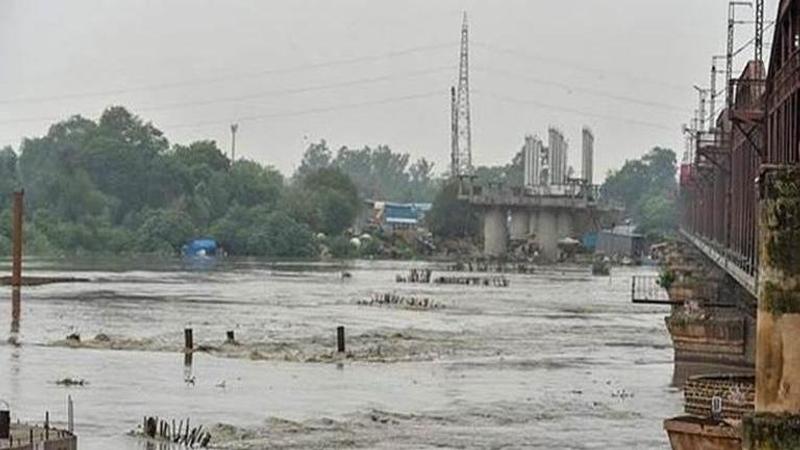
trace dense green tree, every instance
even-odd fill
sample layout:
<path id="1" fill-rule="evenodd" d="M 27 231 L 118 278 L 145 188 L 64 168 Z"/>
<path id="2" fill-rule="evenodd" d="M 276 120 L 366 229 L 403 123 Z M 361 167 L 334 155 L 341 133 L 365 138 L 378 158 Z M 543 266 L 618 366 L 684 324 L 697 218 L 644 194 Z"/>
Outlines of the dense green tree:
<path id="1" fill-rule="evenodd" d="M 325 140 L 322 140 L 318 143 L 312 143 L 305 151 L 300 165 L 297 170 L 295 176 L 298 178 L 302 178 L 313 172 L 317 171 L 324 168 L 328 168 L 331 164 L 332 156 L 331 150 L 329 149 Z"/>
<path id="2" fill-rule="evenodd" d="M 18 186 L 19 182 L 17 174 L 17 156 L 11 147 L 0 148 L 0 211 L 10 206 L 11 202 L 11 195 Z"/>
<path id="3" fill-rule="evenodd" d="M 264 167 L 252 161 L 244 160 L 238 160 L 232 166 L 229 181 L 229 191 L 231 195 L 230 201 L 240 205 L 250 207 L 262 204 L 267 204 L 271 207 L 275 206 L 279 200 L 284 183 L 283 176 L 275 169 L 271 167 Z"/>
<path id="4" fill-rule="evenodd" d="M 639 159 L 626 161 L 620 170 L 610 172 L 601 188 L 603 198 L 622 203 L 633 220 L 638 225 L 641 232 L 652 235 L 661 235 L 671 233 L 676 226 L 677 170 L 675 153 L 669 149 L 656 147 Z"/>
<path id="5" fill-rule="evenodd" d="M 213 171 L 227 170 L 230 166 L 230 161 L 225 155 L 217 146 L 215 141 L 196 141 L 187 146 L 179 145 L 174 145 L 174 151 L 176 158 L 188 167 L 204 166 Z"/>
<path id="6" fill-rule="evenodd" d="M 24 139 L 17 154 L 11 148 L 0 149 L 0 195 L 0 254 L 8 253 L 9 192 L 21 186 L 26 190 L 26 249 L 31 253 L 177 253 L 188 239 L 205 235 L 217 239 L 230 254 L 277 257 L 312 256 L 318 251 L 314 233 L 322 232 L 335 240 L 350 228 L 361 206 L 361 200 L 372 194 L 391 200 L 423 201 L 434 193 L 433 164 L 422 159 L 409 166 L 409 155 L 395 153 L 385 146 L 355 150 L 341 149 L 335 159 L 324 140 L 309 147 L 297 172 L 288 183 L 275 168 L 242 159 L 233 164 L 212 140 L 171 145 L 160 130 L 118 105 L 104 110 L 97 121 L 76 115 L 51 126 L 43 136 Z"/>
<path id="7" fill-rule="evenodd" d="M 147 252 L 160 252 L 173 253 L 179 250 L 184 243 L 195 235 L 196 231 L 190 217 L 183 212 L 170 209 L 158 209 L 143 212 L 144 219 L 137 231 L 137 238 L 141 249 Z"/>
<path id="8" fill-rule="evenodd" d="M 444 184 L 434 200 L 432 208 L 427 217 L 429 227 L 434 236 L 445 239 L 452 238 L 464 238 L 475 236 L 479 230 L 479 220 L 476 213 L 469 203 L 458 199 L 459 185 L 455 180 Z"/>
<path id="9" fill-rule="evenodd" d="M 323 140 L 320 144 L 313 144 L 306 150 L 302 162 L 295 175 L 295 179 L 301 179 L 313 172 L 323 168 L 335 167 L 351 178 L 357 189 L 359 195 L 364 199 L 383 200 L 401 202 L 430 202 L 437 191 L 433 177 L 433 164 L 423 158 L 410 165 L 410 155 L 406 153 L 396 153 L 387 146 L 381 145 L 375 148 L 367 147 L 356 149 L 341 147 L 334 157 Z"/>
<path id="10" fill-rule="evenodd" d="M 330 235 L 340 234 L 352 225 L 360 209 L 360 202 L 357 189 L 352 180 L 339 169 L 331 168 L 324 168 L 308 174 L 300 182 L 301 189 L 307 193 L 297 195 L 300 196 L 305 195 L 307 200 L 306 206 L 311 210 L 305 214 L 312 229 Z"/>

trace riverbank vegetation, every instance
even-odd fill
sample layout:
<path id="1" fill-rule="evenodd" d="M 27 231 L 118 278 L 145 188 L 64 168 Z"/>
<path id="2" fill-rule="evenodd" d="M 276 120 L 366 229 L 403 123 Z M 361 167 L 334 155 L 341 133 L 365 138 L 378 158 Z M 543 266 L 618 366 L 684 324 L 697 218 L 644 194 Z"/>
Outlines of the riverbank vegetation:
<path id="1" fill-rule="evenodd" d="M 604 183 L 601 187 L 601 194 L 604 198 L 617 201 L 622 203 L 633 222 L 637 224 L 639 231 L 652 240 L 657 240 L 674 233 L 677 226 L 677 195 L 678 191 L 676 157 L 674 151 L 665 148 L 655 147 L 641 158 L 627 161 L 619 170 L 609 172 Z"/>
<path id="2" fill-rule="evenodd" d="M 422 157 L 412 162 L 408 154 L 393 152 L 388 146 L 331 149 L 325 140 L 309 144 L 295 173 L 287 178 L 274 167 L 246 159 L 230 160 L 214 141 L 202 140 L 186 144 L 170 143 L 162 131 L 120 106 L 107 108 L 96 121 L 76 116 L 52 125 L 45 136 L 24 139 L 17 151 L 9 147 L 0 150 L 0 255 L 10 254 L 11 192 L 22 187 L 26 193 L 26 254 L 53 255 L 92 253 L 123 254 L 127 253 L 176 254 L 187 240 L 205 235 L 216 239 L 229 254 L 274 257 L 314 257 L 322 253 L 340 257 L 395 255 L 406 257 L 414 256 L 414 242 L 379 237 L 354 247 L 349 232 L 367 200 L 433 203 L 427 223 L 437 240 L 473 244 L 479 233 L 479 220 L 473 209 L 457 199 L 457 185 L 435 175 L 433 163 Z M 604 197 L 622 202 L 645 234 L 668 234 L 675 226 L 675 153 L 657 147 L 640 159 L 628 161 L 619 171 L 610 172 L 602 190 Z M 477 183 L 500 182 L 510 186 L 522 184 L 522 157 L 519 151 L 507 165 L 476 168 Z"/>
<path id="3" fill-rule="evenodd" d="M 16 153 L 11 147 L 0 150 L 0 254 L 10 253 L 10 192 L 20 188 L 25 189 L 26 215 L 26 253 L 49 255 L 91 253 L 146 253 L 175 254 L 188 239 L 200 236 L 214 236 L 230 254 L 276 257 L 314 257 L 322 248 L 349 253 L 343 233 L 352 225 L 366 197 L 385 196 L 391 199 L 431 199 L 435 190 L 431 164 L 423 159 L 409 165 L 409 155 L 392 152 L 388 147 L 356 150 L 341 148 L 334 158 L 324 141 L 310 145 L 297 172 L 288 180 L 274 167 L 243 159 L 231 161 L 214 141 L 197 141 L 187 145 L 171 144 L 160 130 L 121 107 L 110 107 L 95 121 L 76 116 L 53 125 L 44 136 L 25 139 Z"/>

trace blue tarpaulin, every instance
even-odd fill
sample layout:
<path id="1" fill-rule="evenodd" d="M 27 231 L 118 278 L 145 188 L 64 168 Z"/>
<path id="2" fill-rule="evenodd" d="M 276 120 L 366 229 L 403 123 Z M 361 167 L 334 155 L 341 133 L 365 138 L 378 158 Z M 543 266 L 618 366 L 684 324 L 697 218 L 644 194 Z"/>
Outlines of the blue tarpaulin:
<path id="1" fill-rule="evenodd" d="M 210 256 L 215 255 L 218 249 L 218 245 L 215 240 L 208 238 L 202 238 L 190 241 L 185 244 L 183 248 L 183 254 L 186 256 Z"/>

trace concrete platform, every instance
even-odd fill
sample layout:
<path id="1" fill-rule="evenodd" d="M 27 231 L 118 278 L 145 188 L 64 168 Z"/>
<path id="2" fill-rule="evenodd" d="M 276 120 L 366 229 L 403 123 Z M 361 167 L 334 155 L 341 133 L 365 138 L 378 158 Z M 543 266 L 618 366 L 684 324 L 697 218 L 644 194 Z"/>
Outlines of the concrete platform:
<path id="1" fill-rule="evenodd" d="M 0 449 L 19 450 L 77 450 L 77 437 L 68 431 L 52 428 L 47 431 L 44 427 L 22 424 L 12 424 L 10 430 L 10 439 L 0 439 Z"/>

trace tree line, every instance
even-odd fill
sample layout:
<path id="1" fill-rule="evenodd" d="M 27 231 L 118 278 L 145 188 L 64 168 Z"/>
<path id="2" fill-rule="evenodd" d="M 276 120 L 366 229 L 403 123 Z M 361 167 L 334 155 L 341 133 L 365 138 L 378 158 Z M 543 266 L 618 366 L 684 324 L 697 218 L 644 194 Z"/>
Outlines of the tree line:
<path id="1" fill-rule="evenodd" d="M 120 106 L 107 108 L 96 122 L 77 115 L 51 126 L 45 136 L 24 139 L 17 152 L 8 147 L 0 150 L 0 254 L 10 254 L 11 191 L 25 189 L 26 215 L 26 251 L 31 254 L 132 253 L 176 254 L 187 240 L 202 236 L 215 237 L 229 254 L 277 257 L 313 257 L 325 243 L 332 247 L 352 225 L 365 199 L 430 201 L 436 188 L 432 164 L 423 159 L 409 165 L 409 155 L 397 153 L 385 146 L 355 150 L 341 148 L 334 157 L 324 141 L 310 145 L 297 172 L 288 179 L 271 166 L 244 159 L 231 161 L 213 140 L 201 140 L 186 145 L 169 143 L 162 131 Z"/>
<path id="2" fill-rule="evenodd" d="M 434 165 L 423 157 L 412 162 L 408 154 L 395 152 L 386 146 L 331 149 L 324 140 L 308 146 L 296 171 L 288 179 L 272 166 L 244 159 L 231 161 L 213 140 L 200 140 L 186 145 L 169 142 L 161 130 L 118 105 L 105 110 L 96 122 L 78 115 L 52 125 L 44 136 L 24 139 L 17 151 L 9 147 L 0 150 L 0 255 L 10 254 L 11 192 L 22 187 L 26 193 L 26 252 L 30 254 L 133 253 L 176 254 L 188 239 L 205 236 L 215 238 L 229 254 L 274 257 L 313 257 L 326 247 L 340 254 L 350 254 L 348 232 L 367 199 L 406 202 L 434 202 L 427 223 L 437 238 L 476 239 L 480 224 L 475 210 L 457 199 L 457 185 L 434 173 Z M 675 226 L 676 171 L 674 151 L 657 147 L 640 159 L 627 161 L 621 170 L 610 172 L 602 188 L 603 197 L 622 201 L 645 233 L 668 234 Z M 502 182 L 509 186 L 522 184 L 522 157 L 519 151 L 507 165 L 476 168 L 477 183 Z"/>

